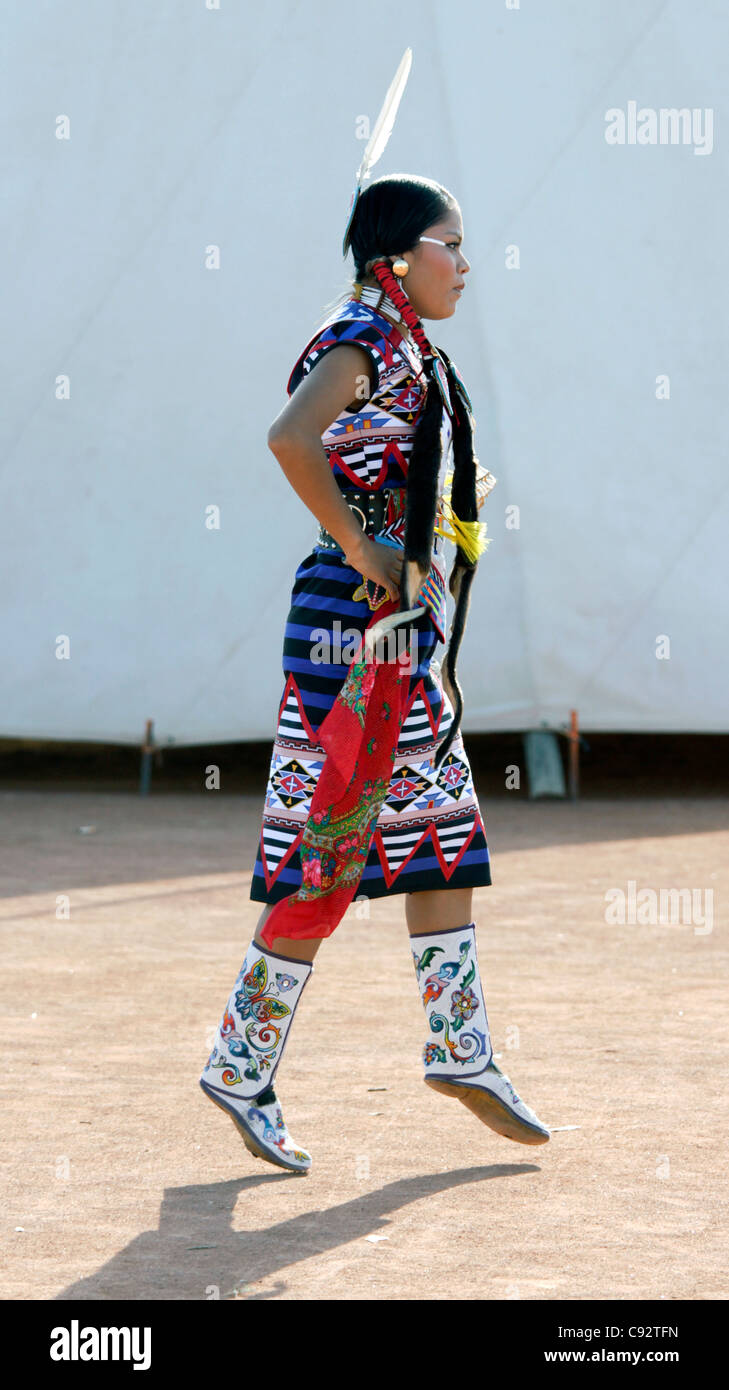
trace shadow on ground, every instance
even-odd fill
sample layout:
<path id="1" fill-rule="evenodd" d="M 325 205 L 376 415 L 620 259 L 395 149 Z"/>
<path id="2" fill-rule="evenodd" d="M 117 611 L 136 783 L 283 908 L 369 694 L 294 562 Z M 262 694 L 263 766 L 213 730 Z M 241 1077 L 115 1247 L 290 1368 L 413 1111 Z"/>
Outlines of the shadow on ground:
<path id="1" fill-rule="evenodd" d="M 389 1216 L 407 1204 L 467 1184 L 539 1171 L 539 1166 L 528 1162 L 489 1165 L 401 1179 L 327 1210 L 315 1210 L 272 1224 L 263 1230 L 248 1231 L 232 1229 L 233 1212 L 240 1197 L 251 1190 L 271 1187 L 271 1196 L 282 1183 L 307 1183 L 307 1176 L 269 1173 L 218 1183 L 167 1189 L 162 1203 L 158 1230 L 143 1232 L 95 1273 L 73 1283 L 57 1295 L 55 1300 L 202 1300 L 237 1296 L 268 1299 L 286 1292 L 286 1282 L 278 1277 L 272 1289 L 247 1292 L 251 1285 L 276 1278 L 293 1264 L 337 1249 L 372 1234 L 388 1234 Z M 341 1284 L 328 1295 L 318 1288 L 317 1297 L 341 1298 Z"/>

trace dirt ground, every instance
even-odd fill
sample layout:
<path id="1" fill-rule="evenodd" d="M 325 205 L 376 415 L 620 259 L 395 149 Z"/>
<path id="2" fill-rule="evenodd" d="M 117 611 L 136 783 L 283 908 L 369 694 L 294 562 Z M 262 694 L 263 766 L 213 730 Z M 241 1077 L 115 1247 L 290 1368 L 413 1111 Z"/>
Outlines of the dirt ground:
<path id="1" fill-rule="evenodd" d="M 577 803 L 482 798 L 495 884 L 474 893 L 478 948 L 495 1051 L 521 1096 L 555 1132 L 542 1148 L 521 1146 L 492 1132 L 456 1102 L 429 1091 L 420 1079 L 424 1021 L 404 923 L 404 896 L 372 902 L 367 920 L 353 907 L 319 953 L 276 1080 L 291 1134 L 314 1155 L 309 1176 L 289 1175 L 251 1157 L 229 1120 L 205 1098 L 196 1082 L 261 908 L 247 897 L 263 796 L 94 794 L 5 791 L 0 797 L 3 856 L 2 934 L 5 1273 L 2 1296 L 18 1300 L 392 1299 L 725 1299 L 728 1291 L 726 1178 L 726 905 L 729 858 L 729 801 L 716 797 L 593 800 Z M 609 922 L 605 893 L 688 887 L 701 896 L 692 921 Z M 704 919 L 713 889 L 713 922 Z"/>

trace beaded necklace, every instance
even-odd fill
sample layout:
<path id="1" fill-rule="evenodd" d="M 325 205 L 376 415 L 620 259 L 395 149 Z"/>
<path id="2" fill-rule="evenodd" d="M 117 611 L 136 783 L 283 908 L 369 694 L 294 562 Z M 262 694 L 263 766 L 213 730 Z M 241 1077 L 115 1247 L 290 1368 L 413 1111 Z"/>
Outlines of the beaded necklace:
<path id="1" fill-rule="evenodd" d="M 366 286 L 355 280 L 351 298 L 372 308 L 395 323 L 398 327 L 410 346 L 414 346 L 410 331 L 404 320 L 403 314 L 399 311 L 392 300 L 381 286 Z"/>

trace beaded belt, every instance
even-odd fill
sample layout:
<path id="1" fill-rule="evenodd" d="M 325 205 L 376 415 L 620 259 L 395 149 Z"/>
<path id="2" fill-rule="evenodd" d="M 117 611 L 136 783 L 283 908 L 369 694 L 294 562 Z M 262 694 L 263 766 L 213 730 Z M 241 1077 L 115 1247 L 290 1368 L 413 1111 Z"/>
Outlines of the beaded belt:
<path id="1" fill-rule="evenodd" d="M 394 491 L 400 491 L 400 489 L 385 489 L 377 491 L 347 491 L 342 494 L 359 521 L 366 535 L 373 536 L 383 529 L 386 519 L 389 499 Z M 316 546 L 319 548 L 343 552 L 334 537 L 320 524 Z"/>

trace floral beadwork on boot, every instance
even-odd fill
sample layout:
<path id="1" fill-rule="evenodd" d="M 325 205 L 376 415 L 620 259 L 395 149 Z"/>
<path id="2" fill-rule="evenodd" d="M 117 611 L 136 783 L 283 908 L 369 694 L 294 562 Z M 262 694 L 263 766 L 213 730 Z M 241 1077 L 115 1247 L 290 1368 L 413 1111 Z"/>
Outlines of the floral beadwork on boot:
<path id="1" fill-rule="evenodd" d="M 460 953 L 458 961 L 447 961 L 442 964 L 438 971 L 426 978 L 424 1000 L 425 1005 L 432 1000 L 437 1000 L 459 971 L 463 968 L 471 945 L 470 941 L 463 941 L 458 948 Z M 427 947 L 420 957 L 413 951 L 413 957 L 416 969 L 416 974 L 420 977 L 421 971 L 428 968 L 437 953 L 443 953 L 443 947 Z"/>
<path id="2" fill-rule="evenodd" d="M 432 1033 L 443 1032 L 445 1045 L 453 1062 L 463 1064 L 489 1054 L 487 1035 L 476 1029 L 462 1034 L 457 1043 L 450 1038 L 451 1024 L 443 1015 L 434 1012 L 428 1019 Z M 444 1050 L 440 1047 L 438 1061 L 446 1061 Z M 463 1019 L 459 1019 L 456 1024 L 452 1024 L 453 1030 L 463 1025 Z"/>
<path id="3" fill-rule="evenodd" d="M 252 943 L 236 979 L 203 1074 L 207 1082 L 251 1099 L 269 1086 L 281 1056 L 287 1032 L 301 992 L 311 972 L 311 966 L 302 964 L 300 974 L 292 969 L 277 969 L 278 959 Z"/>
<path id="4" fill-rule="evenodd" d="M 225 1040 L 228 1052 L 238 1059 L 247 1063 L 242 1073 L 234 1062 L 216 1047 L 212 1049 L 206 1065 L 206 1069 L 221 1069 L 221 1079 L 226 1086 L 239 1084 L 243 1077 L 251 1081 L 262 1081 L 262 1071 L 266 1063 L 264 1059 L 257 1063 L 241 1036 L 236 1030 L 232 1015 L 226 1011 L 220 1030 L 221 1035 Z"/>
<path id="5" fill-rule="evenodd" d="M 292 1013 L 289 1005 L 281 1001 L 278 995 L 290 989 L 297 983 L 293 976 L 280 973 L 275 974 L 275 984 L 269 984 L 265 959 L 261 956 L 247 972 L 243 966 L 236 981 L 233 992 L 235 1011 L 244 1029 L 242 1034 L 235 1015 L 230 1007 L 225 1011 L 220 1028 L 220 1038 L 225 1046 L 225 1053 L 213 1048 L 207 1065 L 213 1069 L 221 1069 L 221 1079 L 226 1086 L 238 1085 L 244 1077 L 251 1081 L 263 1080 L 263 1073 L 271 1068 L 281 1037 L 281 1031 L 271 1020 L 281 1020 Z M 230 1057 L 247 1063 L 241 1072 Z"/>
<path id="6" fill-rule="evenodd" d="M 481 1073 L 492 1055 L 485 1007 L 480 997 L 476 961 L 475 926 L 471 924 L 456 932 L 434 933 L 414 940 L 421 942 L 421 951 L 411 950 L 431 1036 L 424 1048 L 423 1057 L 426 1074 Z"/>
<path id="7" fill-rule="evenodd" d="M 253 939 L 237 976 L 199 1083 L 208 1098 L 229 1115 L 251 1153 L 279 1167 L 298 1172 L 309 1172 L 311 1156 L 293 1141 L 287 1127 L 272 1083 L 287 1041 L 288 1033 L 303 990 L 314 969 L 310 962 L 301 962 L 275 954 L 258 945 Z"/>
<path id="8" fill-rule="evenodd" d="M 469 1019 L 478 1007 L 478 1001 L 472 990 L 464 987 L 466 983 L 464 979 L 461 989 L 454 994 L 451 1001 L 451 1012 L 456 1018 L 455 1028 L 462 1026 L 463 1022 Z"/>
<path id="9" fill-rule="evenodd" d="M 551 1132 L 520 1098 L 511 1083 L 494 1061 L 476 949 L 475 922 L 460 928 L 415 935 L 411 940 L 420 948 L 412 953 L 430 1034 L 423 1051 L 425 1080 L 434 1089 L 456 1097 L 486 1125 L 516 1142 L 535 1144 L 547 1142 Z"/>

